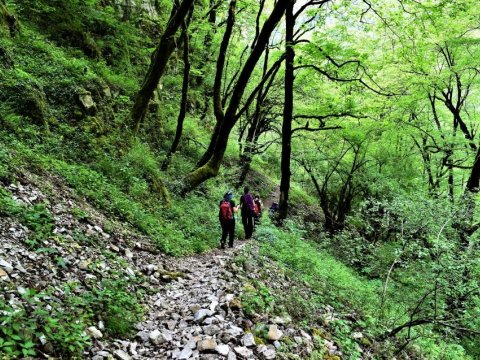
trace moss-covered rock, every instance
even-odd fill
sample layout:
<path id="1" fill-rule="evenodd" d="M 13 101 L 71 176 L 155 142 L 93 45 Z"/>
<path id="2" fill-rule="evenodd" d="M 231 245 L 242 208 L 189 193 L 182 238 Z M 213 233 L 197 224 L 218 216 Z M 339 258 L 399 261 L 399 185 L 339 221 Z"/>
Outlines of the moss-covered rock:
<path id="1" fill-rule="evenodd" d="M 14 37 L 20 30 L 20 25 L 16 16 L 8 10 L 4 0 L 0 0 L 0 28 L 4 28 L 8 29 L 9 32 L 11 37 Z"/>
<path id="2" fill-rule="evenodd" d="M 29 117 L 34 122 L 38 125 L 42 125 L 47 124 L 47 103 L 45 94 L 42 89 L 33 87 L 26 87 L 23 93 L 23 97 L 22 101 L 23 105 L 20 109 L 21 114 Z"/>

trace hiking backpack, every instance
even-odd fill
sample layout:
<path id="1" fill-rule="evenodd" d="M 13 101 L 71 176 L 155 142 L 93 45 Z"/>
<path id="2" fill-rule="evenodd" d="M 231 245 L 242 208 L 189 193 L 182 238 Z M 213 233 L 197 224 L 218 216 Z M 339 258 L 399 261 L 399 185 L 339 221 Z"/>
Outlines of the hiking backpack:
<path id="1" fill-rule="evenodd" d="M 244 195 L 243 196 L 243 203 L 247 205 L 249 210 L 250 210 L 250 214 L 254 214 L 255 210 L 254 200 L 251 194 L 246 194 Z M 243 205 L 242 207 L 242 211 L 244 209 Z"/>
<path id="2" fill-rule="evenodd" d="M 254 212 L 256 215 L 260 215 L 261 211 L 261 209 L 260 205 L 258 201 L 255 201 L 254 206 Z"/>
<path id="3" fill-rule="evenodd" d="M 233 219 L 233 214 L 232 207 L 229 201 L 223 199 L 220 205 L 220 222 L 224 224 L 229 222 L 229 221 Z"/>

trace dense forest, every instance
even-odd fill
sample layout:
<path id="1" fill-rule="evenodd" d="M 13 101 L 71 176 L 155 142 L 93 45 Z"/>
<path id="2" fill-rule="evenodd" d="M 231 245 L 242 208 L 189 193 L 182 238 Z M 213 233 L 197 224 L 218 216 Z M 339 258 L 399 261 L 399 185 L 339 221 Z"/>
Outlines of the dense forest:
<path id="1" fill-rule="evenodd" d="M 480 359 L 480 141 L 480 5 L 471 0 L 0 0 L 0 358 L 185 359 Z M 252 240 L 244 241 L 245 234 L 237 215 L 234 250 L 220 250 L 219 202 L 230 189 L 237 204 L 246 185 L 264 201 L 264 210 Z M 267 211 L 274 202 L 279 211 Z"/>

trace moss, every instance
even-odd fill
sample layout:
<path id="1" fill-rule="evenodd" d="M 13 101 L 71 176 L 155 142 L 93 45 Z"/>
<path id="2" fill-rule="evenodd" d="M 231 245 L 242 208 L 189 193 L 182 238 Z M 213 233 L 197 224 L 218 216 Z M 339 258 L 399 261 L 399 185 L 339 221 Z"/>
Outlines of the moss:
<path id="1" fill-rule="evenodd" d="M 0 66 L 6 69 L 12 69 L 14 66 L 14 62 L 8 50 L 0 46 Z"/>
<path id="2" fill-rule="evenodd" d="M 323 357 L 324 360 L 341 360 L 341 357 L 336 355 L 333 356 L 328 354 L 325 354 Z"/>
<path id="3" fill-rule="evenodd" d="M 266 341 L 262 337 L 254 336 L 254 338 L 256 345 L 266 345 Z"/>
<path id="4" fill-rule="evenodd" d="M 17 18 L 14 14 L 9 11 L 4 1 L 0 0 L 0 28 L 7 28 L 9 31 L 11 37 L 14 37 L 20 30 L 20 26 Z"/>
<path id="5" fill-rule="evenodd" d="M 46 125 L 48 121 L 47 120 L 47 105 L 45 93 L 40 89 L 35 88 L 30 86 L 25 88 L 23 93 L 22 100 L 22 105 L 19 110 L 21 114 L 30 118 L 35 124 L 40 125 Z"/>
<path id="6" fill-rule="evenodd" d="M 366 346 L 372 346 L 372 342 L 366 337 L 362 337 L 359 342 L 360 342 L 361 345 Z"/>
<path id="7" fill-rule="evenodd" d="M 182 193 L 185 194 L 192 190 L 206 180 L 216 176 L 220 170 L 216 167 L 210 166 L 208 162 L 207 164 L 195 170 L 186 176 L 185 180 L 185 184 Z"/>
<path id="8" fill-rule="evenodd" d="M 313 335 L 319 337 L 323 338 L 324 339 L 329 340 L 332 338 L 331 334 L 327 332 L 323 329 L 319 328 L 312 328 L 311 330 Z"/>
<path id="9" fill-rule="evenodd" d="M 179 272 L 174 272 L 166 270 L 157 270 L 158 274 L 162 280 L 166 282 L 170 282 L 174 280 L 179 280 L 177 279 L 181 278 L 185 277 L 185 273 Z"/>

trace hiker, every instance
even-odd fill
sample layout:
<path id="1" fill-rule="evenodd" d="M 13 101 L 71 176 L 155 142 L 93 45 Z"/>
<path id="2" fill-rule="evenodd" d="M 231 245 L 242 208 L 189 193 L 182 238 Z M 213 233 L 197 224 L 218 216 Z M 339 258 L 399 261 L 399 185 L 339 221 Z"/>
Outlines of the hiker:
<path id="1" fill-rule="evenodd" d="M 254 222 L 255 224 L 259 224 L 260 222 L 260 218 L 262 214 L 262 209 L 263 205 L 261 200 L 260 199 L 259 195 L 256 195 L 254 199 Z"/>
<path id="2" fill-rule="evenodd" d="M 241 210 L 242 222 L 244 227 L 245 235 L 245 240 L 251 239 L 253 232 L 254 223 L 253 225 L 254 209 L 254 201 L 253 197 L 249 192 L 249 187 L 244 187 L 244 193 L 240 199 L 240 206 Z"/>
<path id="3" fill-rule="evenodd" d="M 269 210 L 269 215 L 272 216 L 277 212 L 279 208 L 279 204 L 275 202 L 273 202 Z"/>
<path id="4" fill-rule="evenodd" d="M 224 250 L 227 237 L 229 237 L 228 247 L 232 249 L 233 245 L 235 232 L 235 218 L 234 213 L 238 212 L 238 207 L 235 207 L 235 204 L 233 200 L 233 195 L 232 191 L 227 191 L 224 195 L 224 197 L 220 203 L 219 208 L 219 218 L 222 229 L 222 234 L 220 246 Z"/>

